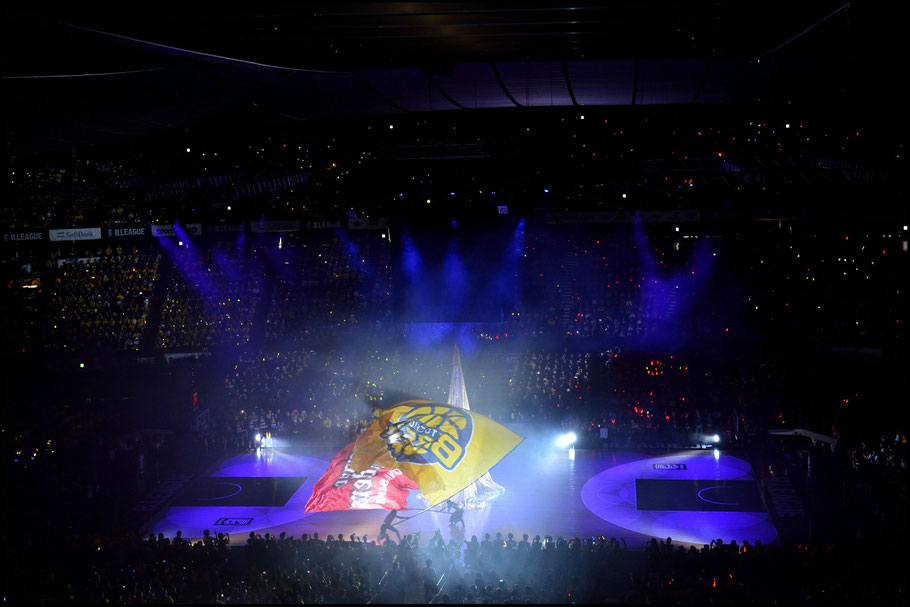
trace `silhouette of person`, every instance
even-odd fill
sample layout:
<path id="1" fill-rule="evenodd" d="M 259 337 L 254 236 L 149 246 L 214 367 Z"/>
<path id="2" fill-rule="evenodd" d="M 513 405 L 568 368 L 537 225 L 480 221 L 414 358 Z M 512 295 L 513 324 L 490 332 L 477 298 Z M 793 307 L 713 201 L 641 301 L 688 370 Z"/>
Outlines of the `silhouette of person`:
<path id="1" fill-rule="evenodd" d="M 399 543 L 401 542 L 401 537 L 399 532 L 393 524 L 396 519 L 401 519 L 405 521 L 406 517 L 402 517 L 397 514 L 398 510 L 391 510 L 382 523 L 379 533 L 380 536 L 385 534 L 387 538 L 389 537 L 386 531 L 391 531 L 395 533 Z"/>
<path id="2" fill-rule="evenodd" d="M 464 530 L 465 524 L 463 518 L 463 508 L 458 504 L 450 500 L 447 503 L 448 505 L 453 511 L 449 519 L 449 526 L 456 526 L 459 522 Z"/>

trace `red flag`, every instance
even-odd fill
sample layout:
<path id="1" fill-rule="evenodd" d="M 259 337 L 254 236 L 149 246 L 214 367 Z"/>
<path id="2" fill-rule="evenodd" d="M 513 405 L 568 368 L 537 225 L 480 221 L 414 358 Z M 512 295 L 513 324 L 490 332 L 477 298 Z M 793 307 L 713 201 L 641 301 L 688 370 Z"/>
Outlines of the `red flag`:
<path id="1" fill-rule="evenodd" d="M 415 482 L 406 476 L 398 469 L 384 468 L 376 464 L 360 472 L 355 472 L 349 465 L 354 443 L 350 443 L 334 457 L 327 470 L 315 485 L 312 494 L 305 507 L 305 512 L 312 512 L 359 509 L 376 509 L 401 510 L 405 509 L 409 490 L 418 488 Z"/>

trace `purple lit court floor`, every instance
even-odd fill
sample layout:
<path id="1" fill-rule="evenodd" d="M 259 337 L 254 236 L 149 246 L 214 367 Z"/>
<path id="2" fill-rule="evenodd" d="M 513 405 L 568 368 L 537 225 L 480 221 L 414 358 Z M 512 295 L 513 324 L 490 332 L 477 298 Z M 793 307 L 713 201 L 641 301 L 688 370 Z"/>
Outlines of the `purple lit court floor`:
<path id="1" fill-rule="evenodd" d="M 526 440 L 490 471 L 493 480 L 505 488 L 505 493 L 480 510 L 465 510 L 465 531 L 448 525 L 448 514 L 429 511 L 397 524 L 402 535 L 420 532 L 425 544 L 437 529 L 459 542 L 476 534 L 481 541 L 485 533 L 550 536 L 625 538 L 630 549 L 641 547 L 647 539 L 672 537 L 675 543 L 702 545 L 716 539 L 771 543 L 778 535 L 765 506 L 758 483 L 749 463 L 737 456 L 705 450 L 669 451 L 613 451 L 605 452 L 557 450 L 545 442 Z M 348 537 L 353 533 L 374 540 L 387 510 L 369 510 L 304 513 L 304 508 L 315 484 L 339 448 L 286 445 L 227 458 L 208 475 L 191 480 L 154 522 L 149 530 L 172 537 L 179 529 L 189 539 L 201 538 L 204 530 L 229 533 L 233 544 L 244 544 L 249 532 L 278 534 L 283 531 L 296 538 L 305 533 Z M 423 510 L 427 505 L 418 492 L 412 490 L 404 517 Z"/>

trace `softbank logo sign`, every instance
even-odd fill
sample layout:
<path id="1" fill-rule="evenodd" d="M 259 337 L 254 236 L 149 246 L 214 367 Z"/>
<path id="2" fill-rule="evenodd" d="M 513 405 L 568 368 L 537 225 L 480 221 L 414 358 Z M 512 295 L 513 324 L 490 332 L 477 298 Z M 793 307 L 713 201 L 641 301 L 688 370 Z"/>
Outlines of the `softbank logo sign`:
<path id="1" fill-rule="evenodd" d="M 240 518 L 220 518 L 215 521 L 213 525 L 228 526 L 245 526 L 251 524 L 253 517 L 244 517 Z"/>
<path id="2" fill-rule="evenodd" d="M 90 240 L 96 240 L 101 238 L 101 227 L 95 228 L 83 228 L 59 229 L 49 230 L 49 240 L 54 242 L 61 241 Z"/>

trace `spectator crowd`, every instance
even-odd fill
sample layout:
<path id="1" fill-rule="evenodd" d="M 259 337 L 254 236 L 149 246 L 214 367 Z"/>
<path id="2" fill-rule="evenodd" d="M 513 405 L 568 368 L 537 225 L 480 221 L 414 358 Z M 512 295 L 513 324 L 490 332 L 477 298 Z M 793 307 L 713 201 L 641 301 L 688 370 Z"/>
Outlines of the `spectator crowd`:
<path id="1" fill-rule="evenodd" d="M 50 332 L 52 343 L 63 349 L 77 350 L 88 347 L 138 351 L 141 338 L 146 329 L 160 264 L 160 255 L 122 255 L 120 251 L 114 256 L 109 249 L 104 257 L 94 257 L 65 264 L 58 269 L 48 300 Z"/>
<path id="2" fill-rule="evenodd" d="M 208 232 L 185 239 L 3 242 L 5 349 L 10 355 L 2 440 L 9 499 L 3 541 L 8 567 L 3 597 L 11 602 L 65 603 L 438 602 L 444 603 L 705 602 L 907 602 L 899 555 L 908 533 L 907 415 L 903 410 L 907 276 L 906 226 L 893 222 L 742 222 L 718 227 L 713 220 L 667 225 L 526 223 L 515 278 L 519 295 L 500 322 L 479 322 L 459 335 L 471 407 L 502 421 L 553 426 L 579 433 L 579 447 L 608 449 L 692 444 L 717 434 L 725 447 L 757 447 L 767 451 L 767 475 L 788 477 L 805 496 L 816 529 L 810 545 L 765 546 L 737 537 L 696 548 L 654 539 L 642 548 L 611 538 L 489 537 L 459 542 L 413 537 L 379 543 L 364 537 L 250 536 L 242 547 L 221 534 L 189 539 L 136 536 L 122 512 L 145 491 L 180 474 L 196 474 L 213 458 L 256 448 L 255 436 L 346 443 L 371 422 L 371 406 L 406 397 L 446 400 L 453 339 L 431 339 L 395 309 L 398 232 L 348 229 L 348 220 L 413 213 L 450 197 L 454 209 L 477 209 L 493 201 L 554 212 L 602 207 L 610 195 L 599 162 L 628 150 L 623 129 L 604 120 L 595 137 L 569 137 L 565 119 L 553 145 L 525 145 L 509 179 L 478 170 L 436 196 L 445 174 L 383 175 L 385 164 L 405 138 L 452 136 L 427 125 L 365 130 L 347 143 L 321 133 L 306 141 L 267 136 L 252 144 L 183 146 L 126 160 L 79 157 L 48 164 L 17 159 L 3 206 L 4 232 L 185 223 L 240 225 L 289 218 L 302 224 L 294 232 Z M 722 176 L 737 184 L 723 190 L 739 204 L 766 188 L 746 170 L 708 169 L 692 178 L 650 175 L 633 186 L 639 206 L 675 211 L 697 202 L 719 213 L 728 200 L 695 197 Z M 720 148 L 770 167 L 786 153 L 769 141 L 774 130 L 750 123 L 731 134 L 710 128 L 666 137 L 670 147 L 690 138 L 712 160 Z M 839 173 L 815 168 L 811 147 L 829 135 L 802 124 L 787 135 L 805 183 Z M 767 430 L 801 428 L 839 439 L 837 448 L 766 439 Z M 307 185 L 254 195 L 242 186 L 298 171 L 307 172 Z M 857 143 L 833 132 L 829 140 L 843 150 Z M 183 365 L 168 357 L 212 355 Z M 537 155 L 553 165 L 542 177 Z"/>
<path id="3" fill-rule="evenodd" d="M 445 541 L 439 532 L 426 542 L 418 534 L 379 543 L 364 536 L 294 536 L 250 533 L 245 545 L 234 546 L 224 533 L 190 540 L 181 536 L 98 535 L 68 530 L 45 539 L 50 528 L 19 549 L 19 560 L 8 564 L 14 574 L 6 581 L 4 593 L 10 601 L 47 604 L 134 603 L 310 603 L 575 604 L 579 603 L 768 604 L 815 602 L 902 604 L 906 588 L 897 563 L 880 554 L 859 560 L 855 549 L 869 550 L 873 546 L 814 544 L 789 548 L 719 539 L 701 547 L 676 544 L 672 538 L 650 540 L 643 548 L 627 546 L 624 539 L 598 537 L 593 539 L 489 534 L 462 542 Z"/>

